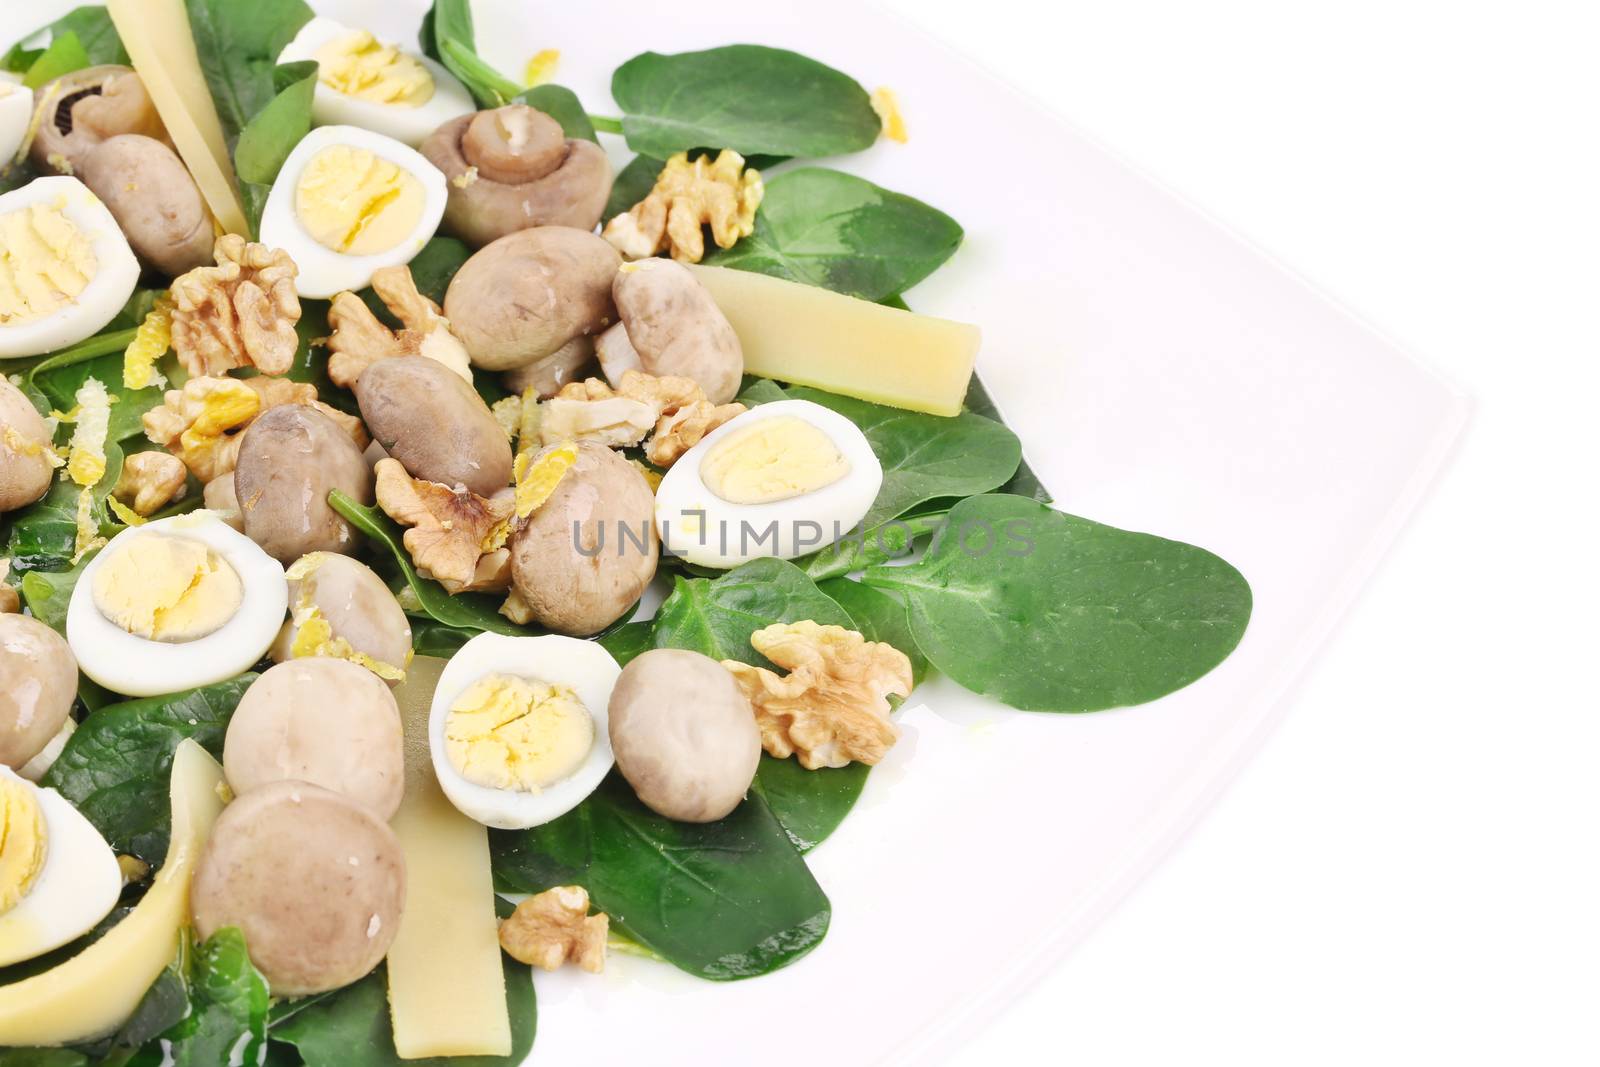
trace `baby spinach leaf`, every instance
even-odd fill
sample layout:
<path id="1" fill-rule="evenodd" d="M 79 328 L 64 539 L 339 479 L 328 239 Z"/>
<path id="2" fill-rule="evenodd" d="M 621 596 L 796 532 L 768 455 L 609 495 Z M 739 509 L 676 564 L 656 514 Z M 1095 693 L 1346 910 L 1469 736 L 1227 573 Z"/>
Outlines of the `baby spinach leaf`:
<path id="1" fill-rule="evenodd" d="M 857 570 L 909 556 L 914 550 L 917 543 L 935 534 L 944 524 L 946 514 L 943 510 L 924 513 L 919 511 L 843 539 L 816 553 L 794 561 L 814 581 L 838 578 Z"/>
<path id="2" fill-rule="evenodd" d="M 185 0 L 199 62 L 211 92 L 231 150 L 253 118 L 267 109 L 282 89 L 275 80 L 276 59 L 315 13 L 303 0 L 250 0 L 249 4 L 230 0 Z"/>
<path id="3" fill-rule="evenodd" d="M 91 63 L 86 49 L 75 32 L 69 30 L 55 35 L 49 44 L 28 68 L 23 78 L 23 86 L 32 89 L 37 89 L 65 75 L 89 67 Z"/>
<path id="4" fill-rule="evenodd" d="M 806 168 L 783 173 L 768 182 L 753 234 L 729 249 L 713 249 L 705 263 L 768 274 L 874 301 L 902 292 L 931 274 L 958 250 L 964 230 L 949 216 L 920 201 L 847 173 L 824 168 Z"/>
<path id="5" fill-rule="evenodd" d="M 869 531 L 925 502 L 946 497 L 966 497 L 994 489 L 1013 476 L 1021 459 L 1020 442 L 1009 429 L 990 419 L 966 411 L 951 418 L 902 410 L 804 387 L 792 387 L 786 391 L 792 398 L 809 400 L 839 412 L 862 429 L 884 470 L 883 485 L 860 527 Z"/>
<path id="6" fill-rule="evenodd" d="M 623 666 L 638 655 L 655 647 L 654 640 L 654 627 L 651 621 L 624 623 L 598 639 L 600 644 Z"/>
<path id="7" fill-rule="evenodd" d="M 476 51 L 475 32 L 469 0 L 436 0 L 425 19 L 421 38 L 424 50 L 440 62 L 464 84 L 482 108 L 495 108 L 508 103 L 522 92 L 522 86 L 510 81 L 483 60 Z"/>
<path id="8" fill-rule="evenodd" d="M 82 488 L 72 481 L 56 478 L 43 498 L 18 515 L 11 525 L 7 546 L 14 572 L 21 574 L 33 571 L 65 571 L 71 567 L 77 539 L 77 507 Z M 102 535 L 108 536 L 121 528 L 105 506 L 105 500 L 120 477 L 123 460 L 122 449 L 109 441 L 105 447 L 106 472 L 90 492 L 93 502 L 92 517 Z"/>
<path id="9" fill-rule="evenodd" d="M 754 154 L 819 157 L 865 150 L 875 142 L 882 128 L 866 91 L 851 77 L 795 52 L 755 45 L 742 44 L 670 55 L 646 52 L 624 63 L 613 75 L 612 95 L 624 113 L 623 130 L 630 149 L 662 160 L 680 151 L 698 148 L 731 148 L 748 157 Z"/>
<path id="10" fill-rule="evenodd" d="M 196 948 L 190 980 L 190 1012 L 167 1034 L 173 1067 L 209 1067 L 227 1063 L 256 1064 L 264 1050 L 269 999 L 267 982 L 251 963 L 241 931 L 234 927 L 225 927 Z"/>
<path id="11" fill-rule="evenodd" d="M 87 58 L 86 66 L 109 64 L 129 65 L 130 61 L 106 9 L 99 5 L 84 5 L 73 9 L 59 19 L 18 41 L 0 59 L 0 69 L 23 74 L 46 50 L 40 43 L 48 33 L 52 40 L 69 32 L 75 35 Z"/>
<path id="12" fill-rule="evenodd" d="M 522 832 L 491 831 L 491 850 L 497 880 L 516 891 L 536 892 L 562 884 L 583 884 L 595 905 L 627 936 L 687 972 L 711 980 L 725 981 L 757 976 L 785 967 L 821 942 L 831 918 L 830 904 L 766 802 L 754 793 L 724 820 L 703 825 L 668 820 L 646 808 L 619 774 L 614 773 L 576 809 L 549 824 Z"/>
<path id="13" fill-rule="evenodd" d="M 318 66 L 313 60 L 274 67 L 272 77 L 276 95 L 241 129 L 234 151 L 234 163 L 251 227 L 257 229 L 271 187 L 290 154 L 311 129 L 313 96 L 317 82 Z"/>
<path id="14" fill-rule="evenodd" d="M 664 165 L 663 160 L 639 154 L 617 173 L 606 205 L 603 212 L 602 222 L 609 222 L 612 218 L 629 210 L 649 195 Z"/>
<path id="15" fill-rule="evenodd" d="M 1052 496 L 1023 457 L 1014 476 L 995 491 L 1005 494 L 1027 497 L 1047 504 L 1052 502 Z M 979 376 L 975 373 L 971 379 L 965 400 L 967 410 L 1005 425 L 1005 421 Z"/>
<path id="16" fill-rule="evenodd" d="M 373 542 L 379 550 L 389 555 L 428 616 L 448 627 L 518 636 L 543 631 L 518 626 L 499 614 L 492 598 L 481 594 L 467 593 L 452 596 L 437 582 L 419 576 L 403 546 L 401 529 L 377 508 L 364 506 L 342 492 L 334 489 L 329 496 L 330 506 Z"/>
<path id="17" fill-rule="evenodd" d="M 387 997 L 385 970 L 381 967 L 359 981 L 335 992 L 288 1004 L 290 1011 L 275 1011 L 269 1034 L 273 1041 L 293 1046 L 303 1067 L 514 1067 L 523 1063 L 533 1046 L 536 1026 L 535 993 L 530 969 L 503 956 L 502 961 L 512 1036 L 512 1050 L 509 1056 L 447 1057 L 403 1060 L 396 1054 Z"/>
<path id="18" fill-rule="evenodd" d="M 888 644 L 907 655 L 911 663 L 914 683 L 919 684 L 927 674 L 928 662 L 914 640 L 904 604 L 893 596 L 849 578 L 838 577 L 819 582 L 818 588 L 845 609 L 854 621 L 855 628 L 869 640 Z"/>
<path id="19" fill-rule="evenodd" d="M 463 242 L 455 238 L 436 236 L 428 241 L 409 264 L 413 278 L 420 292 L 438 304 L 442 304 L 450 283 L 458 271 L 472 255 L 472 250 Z"/>
<path id="20" fill-rule="evenodd" d="M 455 653 L 469 640 L 476 635 L 476 631 L 447 627 L 428 618 L 411 620 L 413 650 L 415 654 L 447 658 Z"/>
<path id="21" fill-rule="evenodd" d="M 778 817 L 793 846 L 803 854 L 812 850 L 835 831 L 859 799 L 871 767 L 860 763 L 851 763 L 844 767 L 807 770 L 793 757 L 780 759 L 763 752 L 751 792 L 760 796 Z"/>
<path id="22" fill-rule="evenodd" d="M 0 1067 L 88 1067 L 92 1063 L 87 1056 L 75 1050 L 66 1048 L 39 1048 L 14 1047 L 0 1049 Z"/>
<path id="23" fill-rule="evenodd" d="M 747 375 L 737 399 L 748 407 L 790 399 L 790 397 L 778 383 L 769 379 Z"/>
<path id="24" fill-rule="evenodd" d="M 848 613 L 824 593 L 791 562 L 763 557 L 731 570 L 718 578 L 677 578 L 674 590 L 658 611 L 654 621 L 655 646 L 694 650 L 717 660 L 734 659 L 771 669 L 773 665 L 754 650 L 749 641 L 751 633 L 774 623 L 810 620 L 820 624 L 853 625 Z"/>
<path id="25" fill-rule="evenodd" d="M 84 568 L 93 556 L 92 552 L 69 570 L 56 572 L 33 570 L 24 575 L 19 588 L 22 598 L 33 615 L 48 626 L 64 634 L 67 611 L 73 590 Z"/>
<path id="26" fill-rule="evenodd" d="M 90 377 L 101 381 L 114 399 L 108 431 L 108 441 L 120 442 L 143 434 L 142 416 L 148 411 L 162 403 L 164 391 L 156 387 L 134 390 L 126 389 L 122 384 L 124 346 L 112 353 L 47 368 L 42 365 L 33 372 L 33 382 L 54 408 L 66 412 L 74 406 L 76 392 Z"/>
<path id="27" fill-rule="evenodd" d="M 1251 612 L 1251 589 L 1241 574 L 1223 559 L 1195 546 L 1119 529 L 1055 511 L 1035 501 L 1013 496 L 987 495 L 964 500 L 951 509 L 948 528 L 916 565 L 868 568 L 865 582 L 904 595 L 915 640 L 933 665 L 969 689 L 1022 710 L 1084 712 L 1147 702 L 1190 684 L 1224 660 L 1242 638 Z"/>
<path id="28" fill-rule="evenodd" d="M 114 848 L 157 866 L 164 860 L 170 829 L 169 781 L 173 753 L 181 740 L 192 737 L 219 758 L 228 720 L 256 675 L 248 673 L 227 681 L 171 695 L 146 698 L 105 707 L 84 718 L 41 783 L 55 788 L 86 816 Z"/>
<path id="29" fill-rule="evenodd" d="M 546 83 L 523 91 L 515 97 L 515 101 L 529 105 L 547 114 L 561 125 L 566 137 L 599 143 L 594 125 L 580 100 L 572 90 L 558 84 Z"/>

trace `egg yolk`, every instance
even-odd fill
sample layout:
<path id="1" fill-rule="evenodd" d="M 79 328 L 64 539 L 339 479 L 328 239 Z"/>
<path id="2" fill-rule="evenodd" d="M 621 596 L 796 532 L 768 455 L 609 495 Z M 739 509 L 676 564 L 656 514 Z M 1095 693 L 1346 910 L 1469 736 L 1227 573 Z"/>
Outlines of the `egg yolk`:
<path id="1" fill-rule="evenodd" d="M 0 215 L 0 327 L 41 319 L 73 303 L 89 285 L 98 267 L 89 238 L 63 213 L 60 206 L 41 202 Z"/>
<path id="2" fill-rule="evenodd" d="M 27 895 L 44 863 L 46 847 L 46 826 L 34 788 L 10 775 L 0 776 L 0 915 L 8 912 Z"/>
<path id="3" fill-rule="evenodd" d="M 153 533 L 133 538 L 119 548 L 96 569 L 91 592 L 97 608 L 107 620 L 133 635 L 149 640 L 176 643 L 195 641 L 219 630 L 237 613 L 243 602 L 242 580 L 230 565 L 201 541 Z"/>
<path id="4" fill-rule="evenodd" d="M 420 182 L 404 168 L 367 150 L 348 145 L 333 145 L 318 152 L 306 165 L 297 181 L 295 210 L 300 223 L 320 244 L 338 253 L 360 256 L 380 254 L 396 247 L 415 233 L 425 206 L 425 192 Z"/>
<path id="5" fill-rule="evenodd" d="M 594 722 L 587 709 L 569 688 L 515 676 L 492 674 L 479 679 L 453 702 L 445 722 L 446 751 L 451 764 L 469 781 L 485 787 L 534 793 L 571 775 L 582 765 L 594 743 Z"/>
<path id="6" fill-rule="evenodd" d="M 804 495 L 833 484 L 850 473 L 850 464 L 824 432 L 801 418 L 786 415 L 761 419 L 726 436 L 708 451 L 699 468 L 704 485 L 724 501 L 737 504 L 769 503 Z"/>
<path id="7" fill-rule="evenodd" d="M 432 75 L 418 59 L 380 41 L 366 30 L 356 30 L 328 42 L 316 52 L 315 58 L 319 65 L 319 79 L 323 85 L 346 95 L 376 103 L 414 107 L 425 103 L 434 95 L 435 85 Z"/>

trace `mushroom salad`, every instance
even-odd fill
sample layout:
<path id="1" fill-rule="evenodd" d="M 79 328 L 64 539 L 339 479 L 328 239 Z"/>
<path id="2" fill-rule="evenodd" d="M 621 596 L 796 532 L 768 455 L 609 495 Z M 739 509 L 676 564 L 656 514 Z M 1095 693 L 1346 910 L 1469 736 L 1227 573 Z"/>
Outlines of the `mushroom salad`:
<path id="1" fill-rule="evenodd" d="M 475 1064 L 524 1063 L 534 1040 L 535 970 L 674 967 L 710 982 L 754 978 L 797 962 L 825 937 L 834 907 L 804 858 L 845 820 L 877 763 L 896 757 L 902 703 L 933 673 L 1019 712 L 1086 712 L 1154 701 L 1207 675 L 1244 637 L 1252 592 L 1236 568 L 1199 547 L 1058 511 L 975 375 L 978 327 L 911 311 L 902 295 L 958 251 L 962 228 L 934 206 L 806 159 L 899 150 L 910 128 L 894 95 L 795 52 L 749 43 L 632 58 L 613 72 L 611 114 L 589 114 L 544 50 L 517 82 L 479 57 L 467 0 L 437 0 L 416 36 L 399 41 L 319 15 L 302 0 L 252 0 L 248 20 L 214 0 L 112 0 L 74 10 L 0 58 L 0 1063 L 122 1063 L 347 1065 L 465 1056 Z"/>

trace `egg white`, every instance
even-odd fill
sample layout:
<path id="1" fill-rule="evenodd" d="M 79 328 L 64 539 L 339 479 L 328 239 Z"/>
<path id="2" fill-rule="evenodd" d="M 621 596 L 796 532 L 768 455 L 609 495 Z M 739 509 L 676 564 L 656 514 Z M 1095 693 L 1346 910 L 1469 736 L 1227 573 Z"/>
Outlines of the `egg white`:
<path id="1" fill-rule="evenodd" d="M 763 556 L 790 559 L 821 550 L 851 532 L 869 510 L 882 484 L 882 468 L 863 432 L 845 416 L 807 400 L 788 400 L 760 405 L 720 426 L 679 458 L 664 476 L 656 494 L 656 523 L 665 550 L 696 565 L 727 570 Z M 764 419 L 792 416 L 808 422 L 826 436 L 848 463 L 850 471 L 834 483 L 788 499 L 758 504 L 737 504 L 721 498 L 704 483 L 700 469 L 704 457 L 723 439 Z M 806 521 L 821 525 L 820 541 L 811 541 L 817 531 L 798 529 Z M 757 542 L 776 523 L 777 535 Z M 745 523 L 753 533 L 743 537 Z"/>
<path id="2" fill-rule="evenodd" d="M 342 125 L 314 128 L 292 151 L 270 192 L 263 211 L 260 233 L 262 244 L 287 252 L 298 267 L 297 292 L 305 298 L 327 299 L 340 292 L 366 288 L 377 269 L 408 264 L 436 232 L 442 220 L 448 197 L 447 182 L 442 172 L 413 149 L 392 138 L 353 126 Z M 340 145 L 368 151 L 410 173 L 424 188 L 423 212 L 411 234 L 387 252 L 363 256 L 339 253 L 321 244 L 301 223 L 296 210 L 296 187 L 306 166 L 321 150 Z"/>
<path id="3" fill-rule="evenodd" d="M 17 155 L 26 137 L 31 121 L 34 99 L 32 91 L 24 86 L 0 80 L 0 168 L 10 165 Z"/>
<path id="4" fill-rule="evenodd" d="M 313 97 L 313 121 L 319 125 L 347 125 L 365 128 L 415 147 L 446 122 L 477 109 L 470 92 L 442 65 L 428 57 L 401 49 L 426 68 L 434 80 L 435 92 L 424 104 L 413 106 L 376 103 L 348 95 L 318 81 Z M 327 44 L 359 29 L 319 15 L 308 22 L 278 57 L 279 64 L 315 60 L 316 53 Z"/>
<path id="5" fill-rule="evenodd" d="M 66 637 L 83 673 L 110 691 L 134 697 L 162 695 L 222 681 L 248 670 L 264 657 L 284 621 L 288 603 L 287 582 L 283 567 L 250 539 L 227 525 L 217 514 L 204 510 L 160 520 L 119 532 L 84 569 L 74 589 L 68 607 Z M 92 587 L 99 567 L 138 538 L 160 533 L 203 542 L 234 569 L 242 585 L 242 602 L 236 614 L 215 632 L 193 641 L 178 643 L 149 640 L 129 633 L 104 617 L 94 602 Z"/>
<path id="6" fill-rule="evenodd" d="M 96 264 L 95 273 L 77 299 L 45 317 L 0 327 L 0 358 L 38 355 L 70 346 L 99 332 L 118 314 L 131 295 L 139 279 L 139 263 L 109 210 L 80 180 L 65 175 L 36 178 L 26 186 L 0 196 L 0 216 L 41 203 L 55 204 L 89 241 Z"/>
<path id="7" fill-rule="evenodd" d="M 465 815 L 485 825 L 505 829 L 523 829 L 544 824 L 573 809 L 599 786 L 614 763 L 608 732 L 608 704 L 621 669 L 613 657 L 596 642 L 555 635 L 517 637 L 483 632 L 467 642 L 450 660 L 439 678 L 429 716 L 430 746 L 435 773 L 447 797 Z M 491 673 L 517 676 L 569 687 L 592 716 L 595 742 L 583 763 L 569 777 L 543 788 L 538 794 L 487 787 L 466 780 L 449 760 L 444 730 L 451 706 L 472 685 Z"/>
<path id="8" fill-rule="evenodd" d="M 116 906 L 122 887 L 122 877 L 114 852 L 93 825 L 54 789 L 38 787 L 0 764 L 0 774 L 16 780 L 35 790 L 45 825 L 46 847 L 44 862 L 27 894 L 10 910 L 0 915 L 0 968 L 38 956 L 66 944 L 88 932 Z"/>

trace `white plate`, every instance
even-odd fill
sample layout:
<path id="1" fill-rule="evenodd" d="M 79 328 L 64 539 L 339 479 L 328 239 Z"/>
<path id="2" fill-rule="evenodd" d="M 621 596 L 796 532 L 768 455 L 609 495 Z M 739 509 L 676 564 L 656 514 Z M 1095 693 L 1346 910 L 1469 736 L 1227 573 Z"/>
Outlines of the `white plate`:
<path id="1" fill-rule="evenodd" d="M 538 49 L 561 49 L 558 75 L 595 113 L 611 113 L 609 73 L 628 56 L 745 41 L 792 47 L 898 93 L 912 137 L 908 145 L 885 144 L 835 164 L 945 209 L 967 228 L 962 252 L 909 297 L 914 308 L 982 325 L 981 372 L 1062 508 L 1097 520 L 1195 542 L 1232 560 L 1253 584 L 1256 612 L 1240 649 L 1209 677 L 1153 705 L 1080 717 L 1014 713 L 938 680 L 916 694 L 932 711 L 906 713 L 907 736 L 871 780 L 859 810 L 811 861 L 834 906 L 831 935 L 813 954 L 771 977 L 725 985 L 702 983 L 647 961 L 612 956 L 605 976 L 538 973 L 539 1023 L 534 1063 L 768 1064 L 935 1062 L 1056 962 L 1180 837 L 1261 742 L 1294 683 L 1439 471 L 1466 419 L 1467 402 L 1447 383 L 1279 266 L 1031 102 L 890 15 L 843 0 L 756 4 L 711 0 L 672 7 L 614 0 L 559 5 L 477 0 L 480 50 L 512 77 Z M 410 41 L 425 2 L 311 1 L 319 11 Z M 42 22 L 71 5 L 63 1 L 32 6 Z"/>

